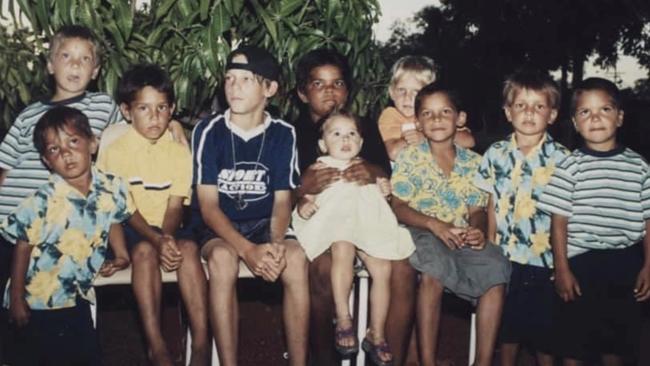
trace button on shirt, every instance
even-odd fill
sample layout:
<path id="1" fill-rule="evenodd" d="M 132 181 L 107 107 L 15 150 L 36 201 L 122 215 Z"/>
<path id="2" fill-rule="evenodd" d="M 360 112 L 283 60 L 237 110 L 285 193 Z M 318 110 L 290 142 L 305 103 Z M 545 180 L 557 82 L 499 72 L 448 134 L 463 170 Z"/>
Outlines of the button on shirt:
<path id="1" fill-rule="evenodd" d="M 472 181 L 481 161 L 481 156 L 473 151 L 456 146 L 456 157 L 451 174 L 447 177 L 435 161 L 435 157 L 431 155 L 428 140 L 420 144 L 408 146 L 400 152 L 395 164 L 391 181 L 394 196 L 408 203 L 409 206 L 419 212 L 459 227 L 468 227 L 468 207 L 484 207 L 487 203 L 487 194 L 473 185 Z"/>
<path id="2" fill-rule="evenodd" d="M 474 179 L 476 185 L 493 196 L 496 215 L 496 244 L 500 245 L 506 255 L 511 261 L 526 265 L 553 268 L 553 261 L 550 240 L 550 215 L 536 208 L 536 202 L 548 183 L 557 163 L 563 160 L 570 152 L 563 146 L 555 141 L 547 133 L 528 154 L 524 155 L 518 147 L 513 133 L 508 139 L 494 143 L 485 153 L 480 168 Z"/>
<path id="3" fill-rule="evenodd" d="M 87 196 L 84 196 L 59 176 L 53 174 L 49 181 L 20 204 L 0 225 L 0 234 L 10 242 L 24 241 L 33 246 L 26 274 L 26 301 L 31 309 L 42 310 L 75 307 L 77 294 L 93 303 L 95 299 L 92 283 L 106 256 L 108 236 L 110 225 L 128 219 L 135 209 L 128 193 L 128 188 L 122 180 L 111 175 L 105 175 L 93 167 L 91 188 Z M 5 307 L 9 307 L 9 283 L 5 292 Z"/>
<path id="4" fill-rule="evenodd" d="M 173 196 L 184 197 L 189 204 L 192 174 L 192 164 L 189 149 L 172 139 L 171 133 L 167 130 L 154 144 L 140 134 L 131 126 L 127 132 L 105 148 L 100 154 L 97 164 L 100 169 L 112 173 L 125 179 L 129 184 L 129 190 L 133 196 L 135 206 L 149 224 L 158 227 L 162 227 L 169 197 Z"/>

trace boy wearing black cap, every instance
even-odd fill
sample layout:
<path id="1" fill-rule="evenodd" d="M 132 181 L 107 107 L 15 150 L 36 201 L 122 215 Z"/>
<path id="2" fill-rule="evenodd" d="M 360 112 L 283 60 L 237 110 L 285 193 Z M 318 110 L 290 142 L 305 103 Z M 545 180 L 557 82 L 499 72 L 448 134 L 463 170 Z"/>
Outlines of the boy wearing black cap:
<path id="1" fill-rule="evenodd" d="M 203 120 L 195 127 L 192 138 L 193 156 L 193 179 L 203 220 L 207 226 L 198 239 L 203 246 L 201 254 L 208 263 L 209 273 L 210 318 L 222 365 L 237 365 L 238 310 L 236 284 L 240 259 L 256 275 L 271 283 L 280 277 L 284 287 L 284 325 L 291 365 L 306 365 L 309 298 L 307 276 L 307 262 L 304 252 L 288 228 L 291 209 L 291 191 L 300 182 L 294 128 L 286 122 L 271 117 L 265 110 L 267 100 L 277 92 L 280 67 L 266 50 L 250 46 L 242 46 L 229 55 L 224 81 L 226 98 L 230 108 L 225 113 Z"/>

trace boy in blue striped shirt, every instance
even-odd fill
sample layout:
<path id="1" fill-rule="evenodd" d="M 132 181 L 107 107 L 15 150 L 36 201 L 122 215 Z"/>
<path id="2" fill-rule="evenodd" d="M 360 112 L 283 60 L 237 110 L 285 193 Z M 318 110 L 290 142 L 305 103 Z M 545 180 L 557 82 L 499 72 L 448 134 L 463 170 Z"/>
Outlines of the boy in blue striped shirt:
<path id="1" fill-rule="evenodd" d="M 601 356 L 606 365 L 622 365 L 637 356 L 640 332 L 641 302 L 650 298 L 650 240 L 646 235 L 650 222 L 650 169 L 647 162 L 637 153 L 617 143 L 616 133 L 623 122 L 620 93 L 615 84 L 605 79 L 590 78 L 583 81 L 575 88 L 572 98 L 572 120 L 577 132 L 584 138 L 584 146 L 576 150 L 557 166 L 546 189 L 540 198 L 538 208 L 552 214 L 551 237 L 555 267 L 555 289 L 562 301 L 558 301 L 557 324 L 559 355 L 564 357 L 564 365 L 581 365 L 585 359 Z"/>

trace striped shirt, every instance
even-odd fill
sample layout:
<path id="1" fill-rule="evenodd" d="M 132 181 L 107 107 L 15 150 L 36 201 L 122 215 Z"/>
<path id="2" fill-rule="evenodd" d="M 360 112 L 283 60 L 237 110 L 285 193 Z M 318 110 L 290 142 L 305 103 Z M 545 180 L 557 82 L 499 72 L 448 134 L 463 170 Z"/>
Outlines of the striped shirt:
<path id="1" fill-rule="evenodd" d="M 198 123 L 194 129 L 192 137 L 193 172 L 193 185 L 218 185 L 220 208 L 231 221 L 253 220 L 271 217 L 275 191 L 295 189 L 299 181 L 299 173 L 295 129 L 289 124 L 266 113 L 264 123 L 249 130 L 243 130 L 236 125 L 230 122 L 230 114 L 228 109 L 224 114 L 208 118 Z"/>
<path id="2" fill-rule="evenodd" d="M 539 199 L 537 207 L 549 213 L 568 217 L 567 240 L 569 258 L 593 249 L 615 249 L 628 247 L 640 241 L 645 236 L 645 221 L 650 218 L 650 170 L 647 162 L 637 153 L 624 147 L 620 147 L 608 152 L 598 152 L 582 148 L 575 151 L 557 166 L 547 187 Z"/>
<path id="3" fill-rule="evenodd" d="M 19 205 L 22 200 L 34 192 L 42 185 L 48 182 L 50 173 L 43 163 L 33 143 L 33 130 L 40 117 L 47 111 L 55 106 L 62 105 L 78 109 L 88 117 L 91 128 L 96 135 L 100 135 L 107 125 L 121 119 L 119 108 L 109 95 L 102 93 L 92 93 L 88 92 L 77 97 L 57 102 L 37 102 L 30 105 L 21 112 L 0 145 L 0 168 L 7 171 L 7 175 L 3 183 L 0 187 L 0 222 Z"/>

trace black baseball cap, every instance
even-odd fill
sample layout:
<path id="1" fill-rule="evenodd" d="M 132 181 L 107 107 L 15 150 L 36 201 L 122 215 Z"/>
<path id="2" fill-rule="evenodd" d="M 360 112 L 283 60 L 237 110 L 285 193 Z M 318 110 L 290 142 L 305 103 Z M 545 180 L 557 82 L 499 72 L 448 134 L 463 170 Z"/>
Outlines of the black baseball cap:
<path id="1" fill-rule="evenodd" d="M 232 51 L 228 57 L 226 67 L 226 71 L 232 69 L 239 69 L 251 71 L 253 73 L 272 81 L 279 81 L 280 68 L 274 57 L 267 50 L 254 46 L 244 45 Z M 246 63 L 234 62 L 231 60 L 238 55 L 242 55 L 246 57 Z"/>

